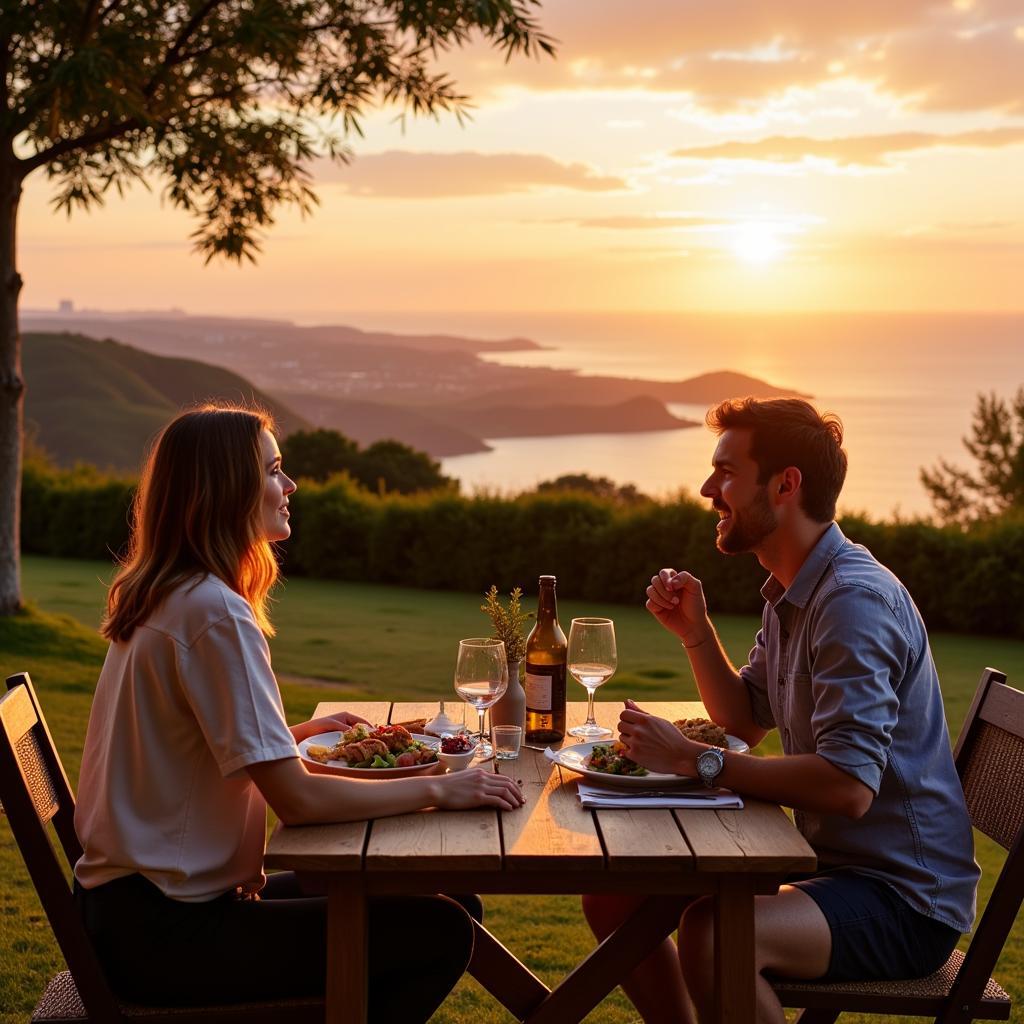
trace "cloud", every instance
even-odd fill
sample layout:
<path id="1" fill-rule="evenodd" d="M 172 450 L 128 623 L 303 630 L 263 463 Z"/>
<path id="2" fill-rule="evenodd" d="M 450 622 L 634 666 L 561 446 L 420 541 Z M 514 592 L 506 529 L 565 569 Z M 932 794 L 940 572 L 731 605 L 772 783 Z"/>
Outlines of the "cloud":
<path id="1" fill-rule="evenodd" d="M 510 84 L 542 91 L 629 89 L 690 94 L 700 106 L 717 111 L 742 109 L 793 88 L 810 88 L 842 76 L 868 83 L 906 103 L 929 110 L 996 110 L 1024 114 L 1024 41 L 1021 37 L 1022 13 L 1019 0 L 976 0 L 972 4 L 921 0 L 863 0 L 843 4 L 817 0 L 714 0 L 634 0 L 629 5 L 588 0 L 546 0 L 538 16 L 544 30 L 559 40 L 558 59 L 504 61 L 501 53 L 480 45 L 443 55 L 443 65 L 478 100 Z"/>
<path id="2" fill-rule="evenodd" d="M 570 221 L 584 227 L 627 230 L 656 230 L 719 227 L 726 223 L 720 219 L 697 216 L 623 215 L 577 219 Z"/>
<path id="3" fill-rule="evenodd" d="M 340 182 L 354 195 L 364 197 L 430 198 L 505 194 L 553 187 L 588 192 L 607 192 L 627 189 L 628 185 L 622 178 L 600 174 L 591 166 L 581 163 L 563 163 L 545 155 L 516 153 L 488 154 L 472 152 L 439 153 L 396 151 L 358 156 L 350 165 L 341 165 L 324 160 L 317 167 L 315 176 L 319 182 Z"/>
<path id="4" fill-rule="evenodd" d="M 832 161 L 838 165 L 883 166 L 889 164 L 894 154 L 940 148 L 997 148 L 1024 144 L 1024 127 L 980 130 L 946 134 L 919 132 L 908 132 L 818 139 L 798 136 L 775 136 L 753 141 L 734 141 L 677 150 L 670 155 L 678 158 L 708 160 L 712 159 L 755 160 L 777 163 L 794 163 L 813 158 Z"/>

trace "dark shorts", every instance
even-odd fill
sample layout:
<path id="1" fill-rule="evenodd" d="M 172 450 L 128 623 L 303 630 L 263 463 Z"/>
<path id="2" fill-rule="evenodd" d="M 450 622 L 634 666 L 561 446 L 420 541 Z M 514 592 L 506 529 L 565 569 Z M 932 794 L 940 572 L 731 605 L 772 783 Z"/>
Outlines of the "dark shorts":
<path id="1" fill-rule="evenodd" d="M 962 934 L 957 929 L 928 917 L 912 908 L 889 884 L 877 878 L 847 870 L 834 870 L 789 882 L 813 898 L 827 920 L 832 938 L 832 948 L 828 970 L 823 979 L 832 981 L 911 978 L 927 976 L 943 965 Z"/>

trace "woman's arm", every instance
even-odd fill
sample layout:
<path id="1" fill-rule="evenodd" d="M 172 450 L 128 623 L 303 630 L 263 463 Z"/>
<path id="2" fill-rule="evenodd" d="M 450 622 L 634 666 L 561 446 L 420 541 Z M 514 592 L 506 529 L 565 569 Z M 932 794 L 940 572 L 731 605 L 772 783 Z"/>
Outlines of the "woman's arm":
<path id="1" fill-rule="evenodd" d="M 249 775 L 277 816 L 286 825 L 340 822 L 393 815 L 431 807 L 446 809 L 466 809 L 478 807 L 494 807 L 500 810 L 515 810 L 525 802 L 521 791 L 513 780 L 490 771 L 473 769 L 447 775 L 424 775 L 390 780 L 356 779 L 308 772 L 297 757 L 248 765 Z"/>
<path id="2" fill-rule="evenodd" d="M 334 715 L 324 716 L 288 727 L 297 743 L 311 736 L 336 731 L 346 731 L 356 724 L 361 723 L 371 725 L 368 721 L 360 716 L 350 712 L 340 712 Z"/>

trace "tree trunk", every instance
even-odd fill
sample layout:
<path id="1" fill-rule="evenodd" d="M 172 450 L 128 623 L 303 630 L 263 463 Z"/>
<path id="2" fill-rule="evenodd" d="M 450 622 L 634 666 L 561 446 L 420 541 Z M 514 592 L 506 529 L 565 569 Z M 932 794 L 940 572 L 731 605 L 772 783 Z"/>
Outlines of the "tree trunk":
<path id="1" fill-rule="evenodd" d="M 20 337 L 18 319 L 18 301 L 22 283 L 16 267 L 16 221 L 21 192 L 21 178 L 9 143 L 0 157 L 0 615 L 11 615 L 20 608 L 20 520 L 24 381 L 22 377 Z"/>

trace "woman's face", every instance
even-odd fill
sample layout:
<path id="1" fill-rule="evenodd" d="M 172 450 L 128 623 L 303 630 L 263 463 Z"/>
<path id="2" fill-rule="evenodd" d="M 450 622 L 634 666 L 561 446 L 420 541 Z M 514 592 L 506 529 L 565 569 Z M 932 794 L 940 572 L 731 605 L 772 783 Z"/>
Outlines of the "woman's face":
<path id="1" fill-rule="evenodd" d="M 270 542 L 286 540 L 290 535 L 288 496 L 296 490 L 296 484 L 281 470 L 281 457 L 278 445 L 274 437 L 268 430 L 264 429 L 261 436 L 261 449 L 264 472 L 264 485 L 262 505 L 262 520 L 265 537 Z"/>

